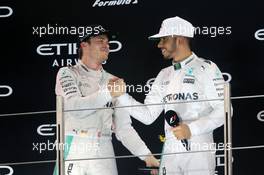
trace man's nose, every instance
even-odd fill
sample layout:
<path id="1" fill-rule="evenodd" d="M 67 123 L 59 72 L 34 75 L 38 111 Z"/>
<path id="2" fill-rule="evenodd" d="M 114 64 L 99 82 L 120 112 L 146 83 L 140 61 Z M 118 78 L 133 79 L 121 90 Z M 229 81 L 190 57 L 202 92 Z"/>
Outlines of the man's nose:
<path id="1" fill-rule="evenodd" d="M 162 41 L 160 40 L 157 45 L 158 48 L 162 48 Z"/>
<path id="2" fill-rule="evenodd" d="M 108 41 L 104 41 L 104 46 L 108 48 L 109 49 L 110 45 L 109 47 L 109 42 Z"/>

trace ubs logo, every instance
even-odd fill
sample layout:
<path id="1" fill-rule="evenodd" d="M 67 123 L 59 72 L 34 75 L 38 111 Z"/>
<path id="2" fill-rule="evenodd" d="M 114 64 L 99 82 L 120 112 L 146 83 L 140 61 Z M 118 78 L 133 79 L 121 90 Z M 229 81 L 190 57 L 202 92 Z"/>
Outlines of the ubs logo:
<path id="1" fill-rule="evenodd" d="M 37 129 L 37 133 L 42 136 L 54 136 L 56 132 L 56 124 L 42 124 L 44 125 L 40 125 Z"/>
<path id="2" fill-rule="evenodd" d="M 256 31 L 255 34 L 255 38 L 258 40 L 263 41 L 264 39 L 264 29 L 260 29 Z"/>
<path id="3" fill-rule="evenodd" d="M 12 167 L 8 166 L 0 166 L 0 174 L 3 175 L 13 175 L 14 171 Z"/>
<path id="4" fill-rule="evenodd" d="M 261 111 L 257 114 L 257 118 L 260 122 L 264 122 L 264 110 L 262 111 Z"/>
<path id="5" fill-rule="evenodd" d="M 7 6 L 0 6 L 0 18 L 5 18 L 10 17 L 13 13 L 13 12 L 12 8 L 11 8 Z"/>
<path id="6" fill-rule="evenodd" d="M 6 85 L 0 85 L 0 97 L 6 97 L 10 96 L 13 92 L 13 90 L 10 86 Z"/>

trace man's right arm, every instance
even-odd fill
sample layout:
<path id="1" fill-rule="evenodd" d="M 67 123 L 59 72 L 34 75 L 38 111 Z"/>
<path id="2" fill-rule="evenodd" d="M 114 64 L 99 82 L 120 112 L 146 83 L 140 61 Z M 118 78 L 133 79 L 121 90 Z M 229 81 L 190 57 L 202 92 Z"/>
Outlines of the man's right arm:
<path id="1" fill-rule="evenodd" d="M 152 124 L 158 117 L 164 108 L 164 106 L 159 103 L 163 103 L 161 92 L 162 88 L 161 84 L 162 76 L 162 70 L 157 77 L 152 85 L 151 90 L 146 97 L 143 104 L 137 101 L 131 96 L 127 94 L 125 94 L 117 98 L 119 102 L 119 106 L 124 106 L 129 113 L 132 117 L 145 124 L 148 125 Z M 126 106 L 133 106 L 131 107 L 125 107 Z"/>
<path id="2" fill-rule="evenodd" d="M 103 107 L 107 102 L 111 101 L 112 98 L 110 93 L 107 88 L 107 86 L 103 87 L 102 87 L 97 91 L 87 96 L 83 96 L 80 91 L 78 87 L 76 78 L 69 68 L 64 67 L 60 69 L 57 75 L 56 86 L 56 94 L 64 97 L 65 110 L 87 109 L 91 109 L 92 110 L 79 111 L 73 112 L 76 117 L 83 117 L 88 115 L 96 111 L 97 110 L 93 108 Z"/>

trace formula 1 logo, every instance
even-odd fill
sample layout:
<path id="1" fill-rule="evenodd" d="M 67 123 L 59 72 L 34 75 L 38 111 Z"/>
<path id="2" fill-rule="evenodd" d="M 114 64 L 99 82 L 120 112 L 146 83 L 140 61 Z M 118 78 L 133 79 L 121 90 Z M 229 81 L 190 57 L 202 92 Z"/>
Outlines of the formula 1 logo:
<path id="1" fill-rule="evenodd" d="M 3 175 L 13 175 L 14 173 L 14 171 L 12 167 L 8 166 L 0 166 L 0 174 Z"/>
<path id="2" fill-rule="evenodd" d="M 138 4 L 138 0 L 109 0 L 111 1 L 107 0 L 95 0 L 94 5 L 93 3 L 92 7 L 98 7 L 113 6 L 120 6 L 125 5 Z"/>
<path id="3" fill-rule="evenodd" d="M 42 136 L 54 136 L 56 132 L 56 124 L 42 124 L 44 125 L 40 125 L 37 129 L 37 133 Z"/>
<path id="4" fill-rule="evenodd" d="M 175 116 L 174 114 L 170 119 L 170 124 L 174 124 L 177 118 L 176 114 Z"/>
<path id="5" fill-rule="evenodd" d="M 1 92 L 1 89 L 5 89 L 8 91 L 4 93 L 1 93 L 0 93 L 0 97 L 6 97 L 10 96 L 13 92 L 13 90 L 10 86 L 6 85 L 0 85 L 0 92 Z"/>
<path id="6" fill-rule="evenodd" d="M 150 89 L 155 80 L 155 78 L 152 78 L 150 79 L 146 82 L 146 87 L 147 85 Z"/>
<path id="7" fill-rule="evenodd" d="M 13 13 L 13 12 L 12 8 L 11 8 L 7 6 L 0 6 L 0 18 L 5 18 L 10 17 Z"/>
<path id="8" fill-rule="evenodd" d="M 264 110 L 262 111 L 261 111 L 257 114 L 257 118 L 260 122 L 264 122 Z"/>
<path id="9" fill-rule="evenodd" d="M 255 34 L 255 38 L 258 40 L 263 41 L 264 39 L 264 29 L 260 29 L 256 31 Z"/>

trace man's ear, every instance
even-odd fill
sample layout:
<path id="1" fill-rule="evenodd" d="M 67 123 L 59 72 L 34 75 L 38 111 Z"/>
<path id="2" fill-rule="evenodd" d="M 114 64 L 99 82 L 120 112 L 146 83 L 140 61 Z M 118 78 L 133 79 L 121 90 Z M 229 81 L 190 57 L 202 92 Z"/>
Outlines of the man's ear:
<path id="1" fill-rule="evenodd" d="M 182 45 L 185 41 L 184 40 L 185 38 L 181 36 L 178 36 L 176 42 L 177 45 Z"/>
<path id="2" fill-rule="evenodd" d="M 86 42 L 81 42 L 80 45 L 81 48 L 86 47 L 87 47 L 88 43 Z"/>

